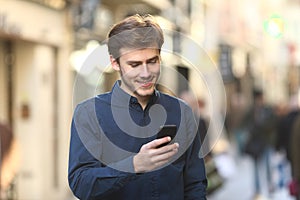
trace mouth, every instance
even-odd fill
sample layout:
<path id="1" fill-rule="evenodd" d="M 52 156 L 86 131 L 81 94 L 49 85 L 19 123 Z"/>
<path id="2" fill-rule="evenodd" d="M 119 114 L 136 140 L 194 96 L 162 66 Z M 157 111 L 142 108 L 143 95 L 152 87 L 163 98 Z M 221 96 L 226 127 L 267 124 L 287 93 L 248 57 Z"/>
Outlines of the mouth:
<path id="1" fill-rule="evenodd" d="M 143 88 L 148 88 L 152 87 L 153 83 L 151 82 L 145 82 L 147 83 L 142 83 L 141 86 Z"/>
<path id="2" fill-rule="evenodd" d="M 145 88 L 143 89 L 151 88 L 153 86 L 153 82 L 149 81 L 145 82 L 137 82 L 140 84 L 140 88 Z"/>

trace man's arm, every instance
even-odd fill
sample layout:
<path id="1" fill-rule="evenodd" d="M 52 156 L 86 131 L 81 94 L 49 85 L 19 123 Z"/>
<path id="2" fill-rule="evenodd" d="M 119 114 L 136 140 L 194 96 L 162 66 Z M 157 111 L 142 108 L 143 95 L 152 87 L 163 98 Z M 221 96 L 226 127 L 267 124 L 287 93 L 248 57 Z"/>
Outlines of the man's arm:
<path id="1" fill-rule="evenodd" d="M 89 100 L 79 105 L 75 109 L 71 126 L 71 133 L 69 157 L 69 162 L 68 175 L 69 185 L 75 196 L 81 199 L 96 199 L 107 196 L 111 193 L 116 191 L 123 187 L 127 182 L 135 179 L 139 176 L 134 173 L 128 173 L 119 171 L 114 167 L 105 166 L 108 164 L 100 161 L 101 157 L 103 154 L 102 148 L 103 148 L 101 133 L 101 128 L 98 121 L 95 110 L 95 103 L 93 100 Z M 116 164 L 129 164 L 132 169 L 132 156 L 122 162 Z"/>
<path id="2" fill-rule="evenodd" d="M 68 177 L 69 185 L 75 196 L 81 199 L 95 199 L 106 196 L 113 192 L 118 190 L 121 188 L 129 181 L 136 179 L 138 176 L 133 173 L 129 173 L 121 172 L 109 167 L 104 165 L 92 155 L 87 149 L 79 136 L 73 121 L 72 125 L 70 145 Z"/>

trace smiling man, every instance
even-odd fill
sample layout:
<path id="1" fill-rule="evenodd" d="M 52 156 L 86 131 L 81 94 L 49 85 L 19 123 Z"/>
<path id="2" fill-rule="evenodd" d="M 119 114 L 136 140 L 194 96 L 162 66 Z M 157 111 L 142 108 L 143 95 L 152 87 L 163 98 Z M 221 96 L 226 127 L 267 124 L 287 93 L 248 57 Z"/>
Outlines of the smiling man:
<path id="1" fill-rule="evenodd" d="M 111 92 L 98 95 L 77 105 L 74 112 L 71 130 L 71 135 L 69 161 L 69 185 L 75 196 L 81 199 L 129 200 L 138 199 L 178 200 L 189 199 L 206 199 L 206 191 L 207 183 L 203 159 L 199 157 L 200 139 L 195 119 L 192 110 L 183 102 L 176 98 L 157 91 L 155 87 L 160 75 L 161 65 L 161 59 L 160 52 L 164 39 L 162 30 L 150 15 L 145 16 L 135 15 L 125 19 L 112 27 L 108 35 L 108 48 L 111 64 L 114 70 L 119 71 L 120 78 L 113 87 Z M 164 125 L 176 125 L 177 131 L 174 141 L 170 143 L 171 137 L 156 138 L 159 128 Z"/>
<path id="2" fill-rule="evenodd" d="M 125 54 L 120 57 L 119 62 L 115 59 L 111 57 L 112 66 L 115 70 L 120 71 L 121 79 L 121 83 L 120 88 L 132 96 L 136 97 L 143 108 L 147 105 L 148 100 L 154 92 L 155 87 L 155 83 L 156 83 L 160 74 L 160 58 L 159 51 L 156 49 L 146 48 L 148 49 L 135 50 L 131 52 Z"/>

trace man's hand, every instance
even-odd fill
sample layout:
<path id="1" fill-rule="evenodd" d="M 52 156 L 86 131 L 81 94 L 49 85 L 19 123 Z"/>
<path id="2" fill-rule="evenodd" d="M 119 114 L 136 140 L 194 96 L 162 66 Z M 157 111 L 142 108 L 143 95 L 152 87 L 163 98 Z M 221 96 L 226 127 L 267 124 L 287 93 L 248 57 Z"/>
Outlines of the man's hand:
<path id="1" fill-rule="evenodd" d="M 165 164 L 178 152 L 179 144 L 177 143 L 171 144 L 158 148 L 156 148 L 160 145 L 171 141 L 171 137 L 165 137 L 160 139 L 156 139 L 142 146 L 138 154 L 134 156 L 133 161 L 134 168 L 136 173 L 142 173 L 154 170 Z"/>

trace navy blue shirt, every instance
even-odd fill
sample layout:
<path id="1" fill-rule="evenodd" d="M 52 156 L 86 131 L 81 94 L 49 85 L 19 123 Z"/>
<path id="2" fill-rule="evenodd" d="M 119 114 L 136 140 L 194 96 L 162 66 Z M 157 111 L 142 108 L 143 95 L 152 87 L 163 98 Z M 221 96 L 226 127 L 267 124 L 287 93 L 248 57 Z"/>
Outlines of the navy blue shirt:
<path id="1" fill-rule="evenodd" d="M 101 199 L 106 200 L 145 200 L 150 199 L 161 200 L 206 199 L 206 193 L 207 181 L 205 173 L 204 160 L 199 157 L 200 143 L 200 136 L 197 130 L 197 123 L 194 118 L 192 111 L 185 103 L 174 97 L 155 91 L 144 110 L 135 98 L 129 95 L 122 90 L 117 82 L 114 86 L 111 92 L 102 94 L 78 104 L 74 112 L 71 129 L 71 136 L 69 158 L 68 178 L 70 187 L 76 197 L 83 200 Z M 179 143 L 179 151 L 174 157 L 171 162 L 156 170 L 151 172 L 136 174 L 133 167 L 133 156 L 138 153 L 142 145 L 155 139 L 160 126 L 166 124 L 173 124 L 177 125 L 177 133 L 174 139 L 175 142 Z"/>

